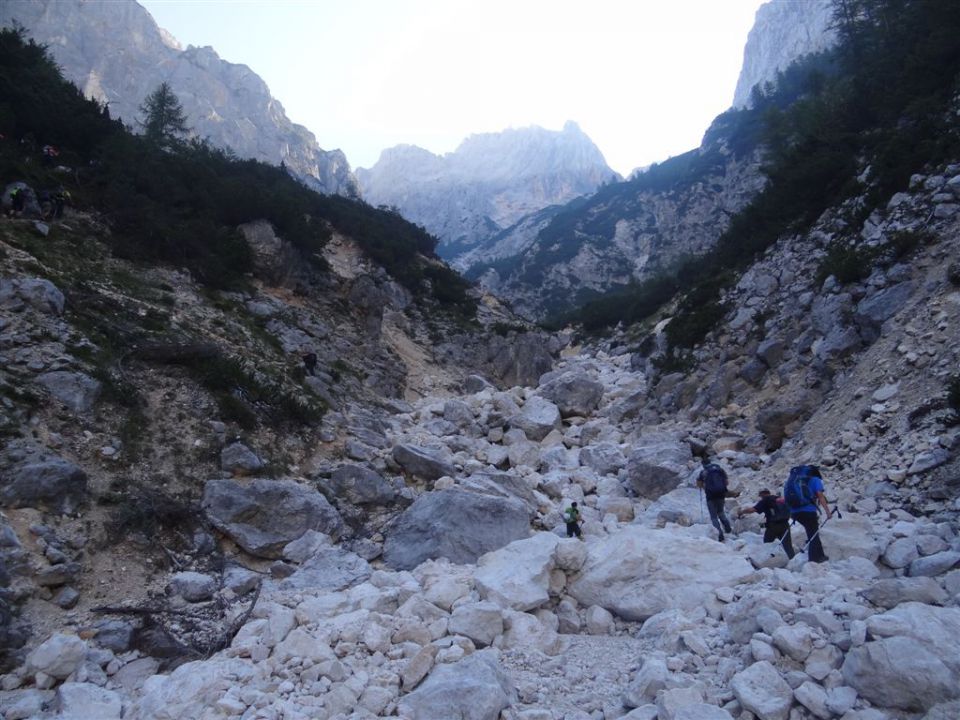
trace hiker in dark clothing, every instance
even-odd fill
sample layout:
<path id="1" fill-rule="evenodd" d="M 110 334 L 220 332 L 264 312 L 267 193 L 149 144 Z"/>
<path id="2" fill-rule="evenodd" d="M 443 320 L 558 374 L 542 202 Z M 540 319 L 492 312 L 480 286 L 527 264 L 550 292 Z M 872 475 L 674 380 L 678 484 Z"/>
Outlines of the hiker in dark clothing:
<path id="1" fill-rule="evenodd" d="M 564 512 L 564 518 L 566 525 L 566 533 L 568 538 L 575 536 L 582 539 L 582 532 L 580 526 L 580 512 L 578 504 L 575 500 Z"/>
<path id="2" fill-rule="evenodd" d="M 706 495 L 706 500 L 711 522 L 719 533 L 718 541 L 723 542 L 725 538 L 724 532 L 731 533 L 732 528 L 726 515 L 724 507 L 725 499 L 728 493 L 727 473 L 717 464 L 704 459 L 703 468 L 698 476 L 697 485 Z"/>
<path id="3" fill-rule="evenodd" d="M 52 217 L 56 219 L 62 218 L 64 207 L 66 203 L 70 201 L 70 193 L 60 186 L 53 195 L 53 208 Z"/>
<path id="4" fill-rule="evenodd" d="M 316 374 L 317 358 L 316 352 L 308 351 L 304 353 L 302 358 L 305 370 L 308 376 L 313 376 Z"/>
<path id="5" fill-rule="evenodd" d="M 25 193 L 22 187 L 17 187 L 12 191 L 10 196 L 11 204 L 9 215 L 11 217 L 18 217 L 24 211 L 25 197 Z"/>
<path id="6" fill-rule="evenodd" d="M 792 540 L 789 530 L 790 513 L 782 497 L 772 494 L 769 490 L 765 489 L 759 492 L 760 500 L 754 506 L 739 509 L 738 516 L 751 513 L 763 514 L 765 518 L 763 543 L 781 542 L 788 558 L 793 558 L 795 554 L 792 544 Z"/>

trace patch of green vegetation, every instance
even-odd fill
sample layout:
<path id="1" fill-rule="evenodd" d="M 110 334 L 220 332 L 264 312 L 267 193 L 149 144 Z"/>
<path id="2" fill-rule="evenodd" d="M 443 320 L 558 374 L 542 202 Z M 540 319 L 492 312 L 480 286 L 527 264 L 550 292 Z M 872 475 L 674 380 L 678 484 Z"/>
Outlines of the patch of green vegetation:
<path id="1" fill-rule="evenodd" d="M 167 532 L 179 533 L 189 537 L 202 516 L 200 509 L 193 503 L 156 490 L 126 486 L 114 489 L 100 498 L 101 504 L 114 505 L 107 527 L 107 538 L 109 542 L 117 542 L 135 534 L 142 536 L 149 540 L 155 539 Z"/>
<path id="2" fill-rule="evenodd" d="M 223 419 L 235 422 L 246 430 L 252 430 L 258 423 L 258 413 L 265 415 L 275 424 L 311 425 L 317 423 L 324 415 L 326 408 L 321 402 L 298 397 L 289 393 L 278 380 L 269 380 L 264 373 L 249 370 L 240 361 L 224 355 L 217 355 L 213 357 L 187 357 L 181 363 L 200 384 L 210 392 L 217 404 Z"/>
<path id="3" fill-rule="evenodd" d="M 880 247 L 853 244 L 845 239 L 839 239 L 834 241 L 828 246 L 826 255 L 822 258 L 818 265 L 816 275 L 816 285 L 821 285 L 828 277 L 832 276 L 842 285 L 858 282 L 868 277 L 872 272 L 875 264 L 881 253 Z"/>
<path id="4" fill-rule="evenodd" d="M 495 334 L 504 337 L 512 333 L 521 333 L 525 332 L 525 328 L 523 326 L 516 324 L 498 321 L 491 326 L 490 330 Z"/>

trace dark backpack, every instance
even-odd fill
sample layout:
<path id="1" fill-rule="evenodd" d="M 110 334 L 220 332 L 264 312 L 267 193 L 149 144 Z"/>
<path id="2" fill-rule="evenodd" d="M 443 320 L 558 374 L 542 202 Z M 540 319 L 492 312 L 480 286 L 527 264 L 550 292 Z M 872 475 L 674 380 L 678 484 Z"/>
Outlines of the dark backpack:
<path id="1" fill-rule="evenodd" d="M 783 497 L 777 497 L 770 506 L 771 512 L 769 522 L 784 522 L 790 519 L 790 510 Z"/>
<path id="2" fill-rule="evenodd" d="M 727 488 L 727 476 L 724 470 L 718 464 L 711 463 L 704 467 L 704 489 L 708 496 L 718 496 L 725 495 Z"/>
<path id="3" fill-rule="evenodd" d="M 810 478 L 821 475 L 818 467 L 811 465 L 802 465 L 792 468 L 783 490 L 783 497 L 787 508 L 791 511 L 795 511 L 805 506 L 815 505 L 815 499 L 809 487 Z"/>

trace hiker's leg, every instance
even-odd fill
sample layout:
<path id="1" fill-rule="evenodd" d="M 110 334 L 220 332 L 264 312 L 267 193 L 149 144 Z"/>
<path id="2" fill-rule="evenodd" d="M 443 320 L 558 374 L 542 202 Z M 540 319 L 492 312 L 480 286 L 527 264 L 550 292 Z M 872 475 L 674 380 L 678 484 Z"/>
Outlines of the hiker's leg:
<path id="1" fill-rule="evenodd" d="M 708 499 L 706 502 L 711 523 L 718 531 L 723 532 L 718 516 L 717 507 L 717 501 Z"/>
<path id="2" fill-rule="evenodd" d="M 566 524 L 566 534 L 568 538 L 573 537 L 576 531 L 576 524 L 568 522 Z"/>
<path id="3" fill-rule="evenodd" d="M 808 559 L 813 562 L 821 562 L 826 558 L 818 533 L 819 525 L 817 513 L 813 512 L 805 512 L 796 514 L 796 519 L 802 524 L 806 532 L 808 541 Z"/>
<path id="4" fill-rule="evenodd" d="M 732 532 L 732 527 L 725 513 L 725 500 L 722 498 L 716 501 L 717 505 L 717 513 L 719 518 L 722 523 L 725 530 L 728 534 Z"/>

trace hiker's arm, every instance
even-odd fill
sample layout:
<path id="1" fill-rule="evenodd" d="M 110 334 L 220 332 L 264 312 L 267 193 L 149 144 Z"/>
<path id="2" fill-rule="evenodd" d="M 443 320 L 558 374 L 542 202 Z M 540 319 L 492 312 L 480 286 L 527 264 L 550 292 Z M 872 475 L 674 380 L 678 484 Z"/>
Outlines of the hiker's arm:
<path id="1" fill-rule="evenodd" d="M 743 515 L 757 512 L 757 510 L 752 506 L 745 508 L 738 508 L 738 517 Z"/>
<path id="2" fill-rule="evenodd" d="M 817 494 L 817 500 L 824 510 L 826 514 L 826 517 L 829 517 L 831 513 L 828 503 L 823 492 L 820 490 Z"/>

